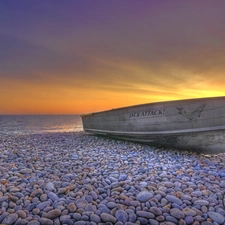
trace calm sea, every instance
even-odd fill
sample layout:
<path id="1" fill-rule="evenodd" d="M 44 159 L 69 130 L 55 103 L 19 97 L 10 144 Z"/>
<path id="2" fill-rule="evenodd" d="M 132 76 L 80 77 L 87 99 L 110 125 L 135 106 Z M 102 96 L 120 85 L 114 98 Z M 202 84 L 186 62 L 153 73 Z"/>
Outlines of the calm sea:
<path id="1" fill-rule="evenodd" d="M 83 129 L 81 117 L 78 115 L 0 115 L 0 136 L 5 135 L 31 134 L 37 133 L 56 132 L 67 132 L 82 131 Z"/>

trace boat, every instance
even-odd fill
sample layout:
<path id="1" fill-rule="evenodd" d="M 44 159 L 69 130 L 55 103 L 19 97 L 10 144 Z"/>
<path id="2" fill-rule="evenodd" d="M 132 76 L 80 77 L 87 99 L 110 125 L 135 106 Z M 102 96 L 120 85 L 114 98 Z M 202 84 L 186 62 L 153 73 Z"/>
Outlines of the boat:
<path id="1" fill-rule="evenodd" d="M 206 154 L 216 154 L 225 152 L 225 96 L 220 97 L 200 98 L 194 99 L 178 100 L 144 104 L 125 107 L 87 114 L 82 115 L 82 119 L 84 131 L 92 133 L 130 141 L 132 141 L 154 146 L 159 146 L 176 149 L 190 150 Z"/>

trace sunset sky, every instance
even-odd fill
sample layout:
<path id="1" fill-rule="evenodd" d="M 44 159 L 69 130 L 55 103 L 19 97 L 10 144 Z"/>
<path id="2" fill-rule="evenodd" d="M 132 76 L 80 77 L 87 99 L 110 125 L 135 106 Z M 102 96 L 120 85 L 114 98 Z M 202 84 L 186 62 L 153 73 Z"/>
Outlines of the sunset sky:
<path id="1" fill-rule="evenodd" d="M 215 0 L 195 0 L 185 1 L 175 0 L 169 1 L 163 0 L 37 0 L 0 0 L 0 114 L 80 114 L 131 105 L 160 101 L 225 95 L 225 1 Z"/>

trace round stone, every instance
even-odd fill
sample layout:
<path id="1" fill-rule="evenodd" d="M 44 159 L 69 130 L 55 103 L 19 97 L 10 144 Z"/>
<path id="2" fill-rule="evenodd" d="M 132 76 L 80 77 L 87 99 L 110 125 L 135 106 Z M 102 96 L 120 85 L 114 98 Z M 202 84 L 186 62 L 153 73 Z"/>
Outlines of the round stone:
<path id="1" fill-rule="evenodd" d="M 110 209 L 112 209 L 116 207 L 118 205 L 114 202 L 107 202 L 107 207 Z"/>
<path id="2" fill-rule="evenodd" d="M 75 212 L 77 208 L 75 204 L 71 202 L 71 203 L 68 204 L 67 208 L 71 214 L 72 213 Z"/>
<path id="3" fill-rule="evenodd" d="M 96 223 L 100 223 L 101 222 L 101 218 L 97 215 L 95 214 L 91 214 L 90 216 L 90 220 Z"/>
<path id="4" fill-rule="evenodd" d="M 162 212 L 160 208 L 156 207 L 150 207 L 150 212 L 151 212 L 157 216 L 162 215 Z"/>
<path id="5" fill-rule="evenodd" d="M 22 210 L 20 210 L 16 211 L 16 212 L 20 218 L 25 219 L 26 217 L 26 212 Z"/>
<path id="6" fill-rule="evenodd" d="M 152 192 L 147 191 L 143 191 L 141 192 L 137 195 L 136 199 L 141 202 L 145 202 L 149 200 L 149 199 L 153 197 L 153 196 Z"/>
<path id="7" fill-rule="evenodd" d="M 54 192 L 50 192 L 49 191 L 48 196 L 53 202 L 59 199 L 59 198 Z"/>
<path id="8" fill-rule="evenodd" d="M 8 224 L 9 225 L 14 224 L 14 223 L 18 218 L 18 214 L 14 213 L 13 213 L 11 214 L 10 214 L 4 218 L 4 221 L 3 219 L 2 224 Z"/>
<path id="9" fill-rule="evenodd" d="M 115 214 L 115 216 L 117 220 L 118 221 L 122 221 L 120 222 L 126 223 L 128 219 L 128 215 L 125 211 L 121 210 L 117 210 Z"/>
<path id="10" fill-rule="evenodd" d="M 42 225 L 53 225 L 53 221 L 51 219 L 45 218 L 40 218 L 40 220 L 39 220 L 41 224 Z"/>
<path id="11" fill-rule="evenodd" d="M 184 219 L 187 225 L 192 224 L 193 224 L 193 222 L 194 220 L 192 216 L 186 216 L 185 219 Z"/>
<path id="12" fill-rule="evenodd" d="M 195 213 L 197 212 L 189 208 L 185 208 L 182 210 L 185 215 L 188 216 L 196 216 L 197 213 Z"/>
<path id="13" fill-rule="evenodd" d="M 51 210 L 44 216 L 49 219 L 53 219 L 60 216 L 61 215 L 61 211 L 58 209 L 55 209 Z"/>
<path id="14" fill-rule="evenodd" d="M 182 201 L 178 198 L 176 196 L 170 195 L 166 195 L 166 197 L 165 197 L 169 202 L 179 204 L 177 205 L 182 205 Z"/>
<path id="15" fill-rule="evenodd" d="M 101 213 L 101 215 L 100 216 L 103 222 L 110 222 L 114 224 L 114 222 L 115 224 L 117 219 L 113 216 L 107 213 Z"/>
<path id="16" fill-rule="evenodd" d="M 85 207 L 88 203 L 86 200 L 80 199 L 75 202 L 75 203 L 78 209 L 79 208 L 85 208 Z"/>
<path id="17" fill-rule="evenodd" d="M 172 216 L 177 219 L 181 219 L 185 217 L 184 213 L 179 209 L 177 208 L 172 208 L 170 211 L 171 216 Z"/>
<path id="18" fill-rule="evenodd" d="M 223 215 L 222 215 L 219 213 L 211 211 L 209 211 L 208 214 L 209 217 L 215 222 L 219 224 L 223 224 L 225 220 Z"/>

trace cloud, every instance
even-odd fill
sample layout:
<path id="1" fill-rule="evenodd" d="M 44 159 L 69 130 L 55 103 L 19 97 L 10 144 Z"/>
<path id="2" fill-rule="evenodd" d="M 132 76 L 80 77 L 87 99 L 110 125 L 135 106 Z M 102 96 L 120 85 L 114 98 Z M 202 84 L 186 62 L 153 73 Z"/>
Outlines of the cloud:
<path id="1" fill-rule="evenodd" d="M 4 88 L 4 98 L 11 99 L 13 95 L 21 96 L 21 101 L 26 98 L 28 102 L 32 102 L 27 90 L 33 91 L 33 99 L 40 105 L 45 98 L 54 101 L 54 94 L 61 102 L 76 99 L 81 105 L 81 100 L 96 102 L 97 106 L 108 105 L 109 99 L 115 96 L 121 99 L 120 104 L 142 103 L 146 101 L 183 98 L 224 94 L 225 50 L 224 40 L 225 32 L 222 21 L 225 20 L 225 5 L 223 1 L 175 1 L 171 2 L 161 1 L 145 1 L 138 3 L 132 0 L 126 1 L 99 1 L 95 3 L 88 1 L 70 1 L 66 3 L 59 1 L 36 1 L 31 3 L 21 0 L 20 3 L 0 3 L 0 14 L 5 19 L 0 21 L 0 81 Z M 118 103 L 113 100 L 114 105 Z M 50 6 L 54 3 L 54 8 Z"/>

